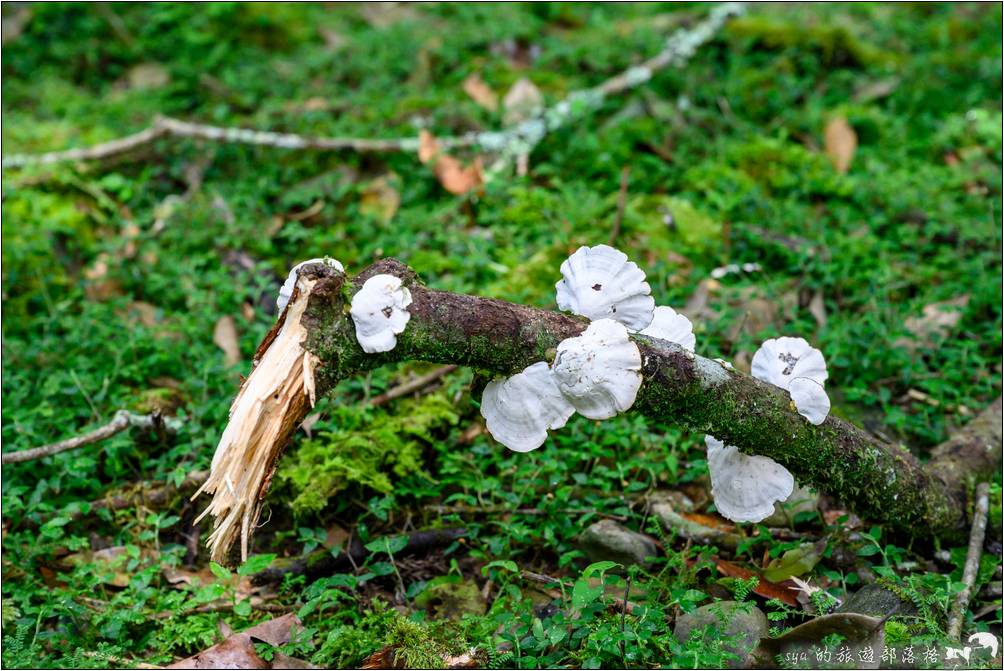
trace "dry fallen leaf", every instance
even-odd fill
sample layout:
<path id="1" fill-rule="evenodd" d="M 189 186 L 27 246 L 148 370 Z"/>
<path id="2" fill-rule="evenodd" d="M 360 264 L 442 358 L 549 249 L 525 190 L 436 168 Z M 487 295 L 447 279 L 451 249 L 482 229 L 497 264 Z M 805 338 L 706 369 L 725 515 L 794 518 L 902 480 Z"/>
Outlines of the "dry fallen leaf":
<path id="1" fill-rule="evenodd" d="M 116 280 L 108 277 L 110 256 L 103 253 L 98 255 L 93 264 L 83 272 L 84 276 L 87 281 L 85 285 L 85 294 L 89 299 L 98 301 L 105 300 L 121 294 L 121 287 Z"/>
<path id="2" fill-rule="evenodd" d="M 844 174 L 848 171 L 857 148 L 858 138 L 853 128 L 843 116 L 835 116 L 827 123 L 824 132 L 824 141 L 826 153 L 835 169 L 839 174 Z"/>
<path id="3" fill-rule="evenodd" d="M 156 306 L 142 301 L 136 301 L 129 304 L 125 316 L 128 318 L 134 318 L 141 324 L 149 328 L 155 327 L 158 323 Z"/>
<path id="4" fill-rule="evenodd" d="M 291 640 L 293 627 L 302 628 L 300 620 L 292 613 L 267 621 L 228 637 L 224 641 L 190 657 L 174 663 L 165 668 L 178 669 L 255 669 L 316 668 L 305 661 L 287 657 L 278 652 L 274 653 L 271 663 L 264 660 L 255 650 L 254 640 L 263 641 L 275 647 L 286 644 Z"/>
<path id="5" fill-rule="evenodd" d="M 137 64 L 129 69 L 126 76 L 129 89 L 142 90 L 159 88 L 167 85 L 171 79 L 169 71 L 163 65 L 153 62 Z"/>
<path id="6" fill-rule="evenodd" d="M 453 157 L 441 154 L 436 159 L 434 171 L 442 186 L 448 191 L 456 195 L 461 195 L 481 187 L 484 183 L 484 178 L 482 162 L 480 157 L 475 158 L 474 162 L 468 166 L 463 166 L 459 160 Z"/>
<path id="7" fill-rule="evenodd" d="M 385 223 L 389 223 L 398 210 L 401 201 L 399 193 L 392 183 L 394 175 L 389 173 L 371 181 L 363 191 L 360 200 L 360 211 Z"/>
<path id="8" fill-rule="evenodd" d="M 434 173 L 441 185 L 448 191 L 456 195 L 461 195 L 481 187 L 484 183 L 483 165 L 479 156 L 470 165 L 465 166 L 456 158 L 441 152 L 434 136 L 424 129 L 420 131 L 418 155 L 420 161 L 424 164 L 432 163 Z"/>
<path id="9" fill-rule="evenodd" d="M 422 129 L 419 134 L 419 143 L 418 156 L 421 163 L 426 164 L 430 162 L 439 151 L 438 144 L 434 136 L 426 130 Z"/>
<path id="10" fill-rule="evenodd" d="M 820 329 L 825 328 L 827 321 L 827 317 L 823 293 L 821 290 L 817 290 L 813 295 L 808 305 L 808 310 L 815 320 Z"/>
<path id="11" fill-rule="evenodd" d="M 463 90 L 479 105 L 485 109 L 493 112 L 497 110 L 498 106 L 498 96 L 481 78 L 476 72 L 468 76 L 463 83 Z"/>
<path id="12" fill-rule="evenodd" d="M 798 606 L 797 596 L 794 583 L 788 580 L 776 583 L 770 582 L 757 573 L 732 562 L 715 558 L 716 569 L 725 576 L 739 578 L 745 580 L 755 576 L 760 579 L 753 591 L 756 594 L 768 599 L 777 599 L 792 606 Z"/>
<path id="13" fill-rule="evenodd" d="M 915 338 L 901 338 L 894 344 L 913 351 L 920 347 L 932 346 L 951 332 L 961 319 L 970 298 L 968 293 L 953 299 L 930 304 L 923 308 L 922 316 L 908 318 L 904 323 L 905 329 L 912 334 Z"/>
<path id="14" fill-rule="evenodd" d="M 520 78 L 509 90 L 503 99 L 504 113 L 504 124 L 508 126 L 520 123 L 530 117 L 538 110 L 543 107 L 543 96 L 537 87 L 527 78 Z"/>
<path id="15" fill-rule="evenodd" d="M 240 362 L 241 358 L 238 335 L 235 322 L 231 316 L 227 315 L 220 318 L 214 326 L 213 341 L 224 353 L 225 364 L 229 367 L 234 365 Z"/>

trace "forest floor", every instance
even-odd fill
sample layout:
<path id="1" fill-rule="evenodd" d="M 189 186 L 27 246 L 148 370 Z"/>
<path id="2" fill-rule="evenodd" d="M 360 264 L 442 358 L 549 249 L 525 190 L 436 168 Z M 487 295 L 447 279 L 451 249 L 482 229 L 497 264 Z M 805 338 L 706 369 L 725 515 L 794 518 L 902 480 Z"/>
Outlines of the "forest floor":
<path id="1" fill-rule="evenodd" d="M 893 594 L 895 603 L 874 610 L 886 665 L 950 666 L 947 617 L 960 583 L 966 547 L 892 536 L 838 500 L 811 492 L 766 523 L 736 527 L 713 513 L 702 436 L 629 413 L 601 423 L 577 417 L 531 454 L 511 453 L 484 433 L 469 369 L 441 371 L 426 385 L 389 402 L 379 395 L 437 366 L 400 364 L 342 384 L 320 402 L 279 463 L 249 561 L 231 569 L 209 564 L 191 474 L 207 470 L 242 374 L 275 318 L 275 296 L 292 264 L 330 254 L 352 271 L 391 255 L 411 265 L 430 286 L 553 308 L 559 264 L 576 247 L 612 241 L 645 269 L 658 304 L 683 307 L 695 322 L 699 352 L 748 370 L 751 354 L 768 336 L 803 335 L 826 354 L 833 413 L 922 456 L 1001 394 L 1001 7 L 994 4 L 757 5 L 728 23 L 682 67 L 671 67 L 544 139 L 529 156 L 523 176 L 508 170 L 472 190 L 405 151 L 374 153 L 305 151 L 167 138 L 118 159 L 3 170 L 2 440 L 5 454 L 76 436 L 110 421 L 118 409 L 180 419 L 176 433 L 132 430 L 80 449 L 2 468 L 4 667 L 168 665 L 227 639 L 230 653 L 280 666 L 284 654 L 322 666 L 462 664 L 498 667 L 714 667 L 734 661 L 737 643 L 814 622 L 808 645 L 770 648 L 785 666 L 868 664 L 861 639 L 825 616 L 866 593 Z M 439 137 L 504 127 L 538 96 L 548 105 L 660 52 L 667 36 L 705 17 L 709 5 L 463 4 L 3 4 L 3 156 L 87 146 L 141 130 L 159 114 L 190 121 L 321 136 L 416 137 L 422 128 Z M 991 485 L 990 530 L 962 632 L 1001 635 L 1001 487 Z M 718 599 L 738 602 L 738 610 L 698 619 Z M 255 642 L 231 634 L 262 623 Z M 968 664 L 992 667 L 990 656 L 975 650 Z M 615 535 L 633 552 L 610 551 Z M 476 151 L 453 151 L 466 166 Z"/>

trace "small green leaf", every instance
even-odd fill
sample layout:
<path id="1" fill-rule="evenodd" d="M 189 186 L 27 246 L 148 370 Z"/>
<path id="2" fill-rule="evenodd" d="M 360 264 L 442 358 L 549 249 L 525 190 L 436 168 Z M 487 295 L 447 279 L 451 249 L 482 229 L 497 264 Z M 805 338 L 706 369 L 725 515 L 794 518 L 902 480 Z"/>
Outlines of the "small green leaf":
<path id="1" fill-rule="evenodd" d="M 246 576 L 261 572 L 267 568 L 277 556 L 276 554 L 264 554 L 260 555 L 254 555 L 247 560 L 243 565 L 238 568 L 237 572 L 241 577 Z"/>
<path id="2" fill-rule="evenodd" d="M 591 586 L 585 578 L 579 578 L 574 585 L 572 596 L 572 606 L 580 610 L 587 606 L 600 597 L 603 593 L 603 589 L 602 585 Z"/>
<path id="3" fill-rule="evenodd" d="M 490 568 L 500 568 L 517 574 L 519 571 L 518 567 L 515 562 L 508 560 L 496 560 L 485 565 L 481 570 L 483 576 L 487 576 Z"/>
<path id="4" fill-rule="evenodd" d="M 392 555 L 402 550 L 407 546 L 408 540 L 407 536 L 396 536 L 394 537 L 383 537 L 365 544 L 365 548 L 370 551 L 375 553 L 380 552 L 386 553 Z"/>
<path id="5" fill-rule="evenodd" d="M 542 621 L 538 617 L 534 617 L 532 623 L 532 631 L 534 636 L 538 641 L 545 640 L 546 636 L 543 627 Z"/>
<path id="6" fill-rule="evenodd" d="M 235 604 L 234 609 L 235 614 L 241 617 L 248 617 L 251 613 L 252 609 L 249 599 L 245 599 Z"/>
<path id="7" fill-rule="evenodd" d="M 861 547 L 857 552 L 857 556 L 866 557 L 874 555 L 880 553 L 880 548 L 876 545 L 870 545 L 872 544 Z"/>
<path id="8" fill-rule="evenodd" d="M 621 564 L 607 560 L 596 562 L 591 564 L 584 569 L 582 573 L 582 578 L 587 578 L 596 573 L 602 574 L 611 569 L 622 566 Z"/>
<path id="9" fill-rule="evenodd" d="M 215 562 L 210 562 L 210 569 L 214 576 L 221 580 L 229 581 L 232 576 L 231 572 L 224 567 L 220 565 Z"/>

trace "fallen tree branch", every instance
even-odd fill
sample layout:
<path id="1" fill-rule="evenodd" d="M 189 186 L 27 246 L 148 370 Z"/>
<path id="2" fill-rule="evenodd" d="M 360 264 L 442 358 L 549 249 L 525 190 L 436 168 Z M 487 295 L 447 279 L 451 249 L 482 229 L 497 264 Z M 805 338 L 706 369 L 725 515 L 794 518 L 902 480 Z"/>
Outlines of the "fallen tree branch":
<path id="1" fill-rule="evenodd" d="M 976 492 L 976 499 L 967 554 L 962 577 L 963 588 L 957 595 L 948 619 L 947 636 L 953 640 L 958 640 L 961 634 L 965 612 L 968 606 L 977 575 L 982 554 L 988 519 L 989 497 L 989 483 L 984 482 L 978 485 Z"/>
<path id="2" fill-rule="evenodd" d="M 252 576 L 251 581 L 253 585 L 281 582 L 286 575 L 306 575 L 308 580 L 353 568 L 364 561 L 373 554 L 357 537 L 353 536 L 348 546 L 335 556 L 327 549 L 317 550 L 301 558 L 290 559 L 284 558 L 275 560 L 270 567 Z M 406 546 L 393 555 L 399 557 L 419 555 L 450 544 L 470 534 L 466 528 L 447 528 L 416 531 L 408 535 Z"/>
<path id="3" fill-rule="evenodd" d="M 396 386 L 381 394 L 372 398 L 369 403 L 372 407 L 378 407 L 397 399 L 422 389 L 434 382 L 454 371 L 459 367 L 455 365 L 446 365 L 438 368 L 426 374 L 413 379 Z"/>
<path id="4" fill-rule="evenodd" d="M 593 88 L 574 92 L 554 105 L 540 110 L 521 123 L 500 131 L 474 132 L 455 137 L 435 138 L 439 148 L 475 147 L 500 156 L 488 173 L 496 174 L 510 167 L 517 156 L 529 154 L 548 133 L 571 124 L 599 108 L 607 98 L 646 83 L 657 71 L 687 62 L 698 48 L 714 36 L 728 19 L 745 11 L 742 3 L 729 2 L 714 6 L 707 18 L 693 27 L 681 29 L 669 37 L 663 51 L 639 65 L 634 66 Z M 133 134 L 89 147 L 35 154 L 15 154 L 2 158 L 2 169 L 8 169 L 73 161 L 103 160 L 123 155 L 150 145 L 162 138 L 184 138 L 226 143 L 246 144 L 292 150 L 418 153 L 419 141 L 417 137 L 385 138 L 322 137 L 201 124 L 160 116 L 148 128 Z"/>
<path id="5" fill-rule="evenodd" d="M 970 478 L 986 478 L 1001 469 L 1000 399 L 937 451 L 934 459 L 924 467 L 907 449 L 882 443 L 847 422 L 832 416 L 816 427 L 796 412 L 786 392 L 662 340 L 632 335 L 641 353 L 643 382 L 631 411 L 715 436 L 750 453 L 768 456 L 789 469 L 802 483 L 811 484 L 840 499 L 862 517 L 885 522 L 901 532 L 959 540 L 967 533 L 966 490 Z M 304 296 L 297 295 L 259 349 L 259 359 L 287 360 L 306 356 L 299 348 L 290 355 L 272 351 L 289 312 L 298 320 L 296 347 L 303 347 L 310 360 L 310 380 L 293 380 L 293 388 L 309 386 L 310 394 L 323 394 L 343 379 L 392 363 L 414 360 L 474 367 L 505 376 L 538 362 L 550 360 L 562 339 L 579 335 L 589 323 L 583 318 L 487 298 L 433 290 L 424 286 L 410 268 L 391 258 L 372 265 L 353 278 L 320 263 L 302 267 L 301 279 L 309 288 Z M 306 388 L 284 408 L 267 407 L 259 414 L 230 418 L 244 427 L 259 422 L 274 425 L 264 431 L 275 438 L 264 444 L 227 444 L 229 471 L 214 474 L 203 490 L 212 493 L 217 526 L 212 558 L 220 562 L 238 532 L 245 542 L 256 521 L 278 456 L 309 408 Z M 410 292 L 409 322 L 391 352 L 367 355 L 358 344 L 348 304 L 367 279 L 381 273 L 396 276 Z M 241 462 L 270 465 L 264 475 L 249 477 Z M 232 506 L 239 506 L 246 516 L 243 522 L 232 514 Z M 227 477 L 241 485 L 236 489 L 220 487 Z M 284 375 L 270 368 L 263 375 Z"/>
<path id="6" fill-rule="evenodd" d="M 166 418 L 158 413 L 146 415 L 137 415 L 124 410 L 118 410 L 110 423 L 88 433 L 44 446 L 21 451 L 2 453 L 2 464 L 18 463 L 42 458 L 85 446 L 111 437 L 129 428 L 164 430 L 173 432 L 180 428 L 180 421 L 172 418 Z"/>

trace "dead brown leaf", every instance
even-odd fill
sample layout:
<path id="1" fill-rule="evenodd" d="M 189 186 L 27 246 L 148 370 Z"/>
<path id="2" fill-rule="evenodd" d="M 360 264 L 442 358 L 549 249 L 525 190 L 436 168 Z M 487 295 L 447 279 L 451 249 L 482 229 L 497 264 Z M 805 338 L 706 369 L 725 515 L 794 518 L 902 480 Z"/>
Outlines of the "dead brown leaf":
<path id="1" fill-rule="evenodd" d="M 498 96 L 490 86 L 482 80 L 479 74 L 475 73 L 468 76 L 463 83 L 463 89 L 478 105 L 487 110 L 493 112 L 497 110 L 498 106 Z"/>
<path id="2" fill-rule="evenodd" d="M 503 121 L 506 126 L 517 124 L 527 119 L 543 107 L 544 99 L 540 91 L 529 79 L 524 77 L 518 80 L 509 90 L 503 99 L 504 113 Z"/>
<path id="3" fill-rule="evenodd" d="M 127 84 L 130 89 L 139 90 L 144 90 L 160 88 L 167 85 L 171 80 L 170 72 L 162 64 L 152 62 L 138 64 L 129 69 L 126 76 Z"/>
<path id="4" fill-rule="evenodd" d="M 933 303 L 924 307 L 921 316 L 908 318 L 904 323 L 905 329 L 915 337 L 911 338 L 900 338 L 895 344 L 913 351 L 920 347 L 928 347 L 935 344 L 950 333 L 955 328 L 962 317 L 970 298 L 968 293 L 949 300 Z"/>
<path id="5" fill-rule="evenodd" d="M 854 157 L 858 142 L 857 135 L 844 116 L 834 116 L 826 125 L 824 131 L 824 142 L 826 152 L 836 171 L 841 174 L 845 174 L 848 170 Z"/>
<path id="6" fill-rule="evenodd" d="M 706 318 L 713 317 L 718 313 L 708 308 L 709 299 L 721 289 L 721 283 L 714 279 L 710 278 L 706 278 L 700 282 L 686 304 L 681 310 L 682 313 L 694 322 L 701 321 Z"/>
<path id="7" fill-rule="evenodd" d="M 107 300 L 122 293 L 120 285 L 115 279 L 109 278 L 109 255 L 102 253 L 97 256 L 93 264 L 84 271 L 84 276 L 87 281 L 85 285 L 85 294 L 89 299 L 98 301 Z"/>
<path id="8" fill-rule="evenodd" d="M 827 321 L 827 317 L 823 293 L 821 290 L 817 290 L 813 295 L 808 305 L 808 310 L 815 320 L 820 329 L 825 328 Z"/>
<path id="9" fill-rule="evenodd" d="M 393 184 L 395 177 L 391 172 L 371 181 L 362 192 L 360 200 L 360 211 L 385 223 L 391 222 L 398 209 L 401 201 L 399 193 Z"/>
<path id="10" fill-rule="evenodd" d="M 128 319 L 137 321 L 144 326 L 150 328 L 156 327 L 158 323 L 157 312 L 156 306 L 142 301 L 134 301 L 129 304 L 124 316 Z"/>
<path id="11" fill-rule="evenodd" d="M 293 628 L 301 628 L 302 624 L 295 614 L 288 614 L 267 621 L 228 637 L 224 641 L 190 657 L 174 663 L 165 668 L 178 669 L 307 669 L 317 668 L 307 662 L 276 653 L 270 664 L 258 655 L 254 647 L 254 641 L 263 641 L 277 648 L 291 641 Z"/>
<path id="12" fill-rule="evenodd" d="M 798 587 L 789 579 L 778 583 L 773 583 L 767 580 L 760 574 L 732 562 L 716 558 L 714 560 L 718 571 L 725 576 L 739 578 L 746 580 L 754 576 L 760 579 L 753 592 L 767 599 L 777 599 L 791 606 L 798 606 L 796 589 L 790 589 Z"/>
<path id="13" fill-rule="evenodd" d="M 224 360 L 227 367 L 235 365 L 240 362 L 241 358 L 239 343 L 239 339 L 235 321 L 231 316 L 225 315 L 218 320 L 214 326 L 213 341 L 224 353 Z"/>
<path id="14" fill-rule="evenodd" d="M 438 143 L 433 135 L 429 131 L 422 129 L 419 134 L 419 143 L 418 156 L 421 163 L 426 164 L 430 162 L 436 155 L 439 151 Z"/>
<path id="15" fill-rule="evenodd" d="M 483 165 L 479 156 L 470 165 L 464 166 L 458 159 L 441 153 L 436 159 L 434 167 L 434 172 L 441 185 L 448 191 L 456 195 L 461 195 L 480 188 L 484 183 Z"/>
<path id="16" fill-rule="evenodd" d="M 0 37 L 0 43 L 6 45 L 14 40 L 19 36 L 30 21 L 32 16 L 32 7 L 25 5 L 11 7 L 5 5 L 2 20 L 2 37 Z"/>
<path id="17" fill-rule="evenodd" d="M 136 241 L 140 234 L 140 230 L 133 220 L 129 220 L 125 225 L 122 233 L 125 243 L 119 255 L 120 258 L 130 259 L 136 256 L 137 250 L 137 245 Z"/>
<path id="18" fill-rule="evenodd" d="M 872 101 L 889 96 L 897 88 L 901 80 L 897 77 L 890 77 L 888 78 L 867 82 L 855 90 L 853 96 L 853 101 L 863 103 Z"/>
<path id="19" fill-rule="evenodd" d="M 435 137 L 424 129 L 420 131 L 418 155 L 420 161 L 424 164 L 432 163 L 434 173 L 441 185 L 448 191 L 456 195 L 461 195 L 480 188 L 484 183 L 483 165 L 480 157 L 476 157 L 470 165 L 464 166 L 459 159 L 441 152 Z"/>
<path id="20" fill-rule="evenodd" d="M 312 438 L 312 431 L 315 424 L 322 418 L 322 414 L 319 412 L 307 415 L 301 423 L 300 427 L 304 432 L 308 438 Z"/>
<path id="21" fill-rule="evenodd" d="M 125 570 L 125 564 L 129 557 L 125 546 L 116 546 L 94 551 L 86 551 L 65 556 L 62 561 L 71 566 L 96 565 L 97 569 L 97 576 L 103 584 L 115 587 L 124 588 L 128 586 L 133 573 Z M 147 553 L 148 558 L 152 553 Z"/>
<path id="22" fill-rule="evenodd" d="M 541 53 L 540 45 L 519 41 L 513 38 L 509 38 L 493 44 L 490 47 L 490 52 L 496 56 L 504 57 L 513 69 L 525 69 L 534 63 Z"/>

